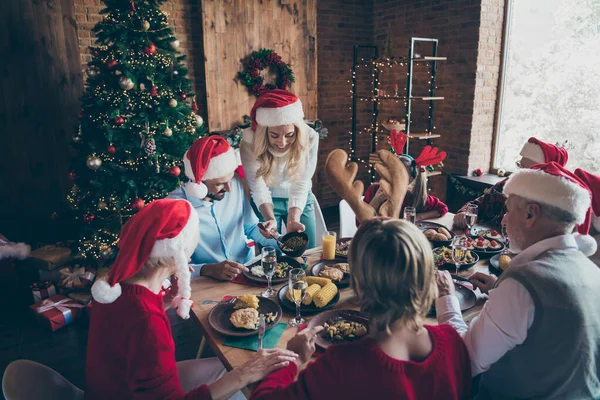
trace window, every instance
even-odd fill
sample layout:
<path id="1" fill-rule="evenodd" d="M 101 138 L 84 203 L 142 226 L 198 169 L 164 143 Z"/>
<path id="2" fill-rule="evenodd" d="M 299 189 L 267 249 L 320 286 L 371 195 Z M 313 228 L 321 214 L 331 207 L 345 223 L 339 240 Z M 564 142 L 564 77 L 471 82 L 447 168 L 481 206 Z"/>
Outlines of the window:
<path id="1" fill-rule="evenodd" d="M 521 148 L 531 135 L 548 142 L 561 144 L 569 150 L 569 169 L 581 168 L 600 175 L 600 0 L 511 0 L 506 29 L 506 47 L 500 100 L 494 161 L 494 167 L 513 170 Z"/>

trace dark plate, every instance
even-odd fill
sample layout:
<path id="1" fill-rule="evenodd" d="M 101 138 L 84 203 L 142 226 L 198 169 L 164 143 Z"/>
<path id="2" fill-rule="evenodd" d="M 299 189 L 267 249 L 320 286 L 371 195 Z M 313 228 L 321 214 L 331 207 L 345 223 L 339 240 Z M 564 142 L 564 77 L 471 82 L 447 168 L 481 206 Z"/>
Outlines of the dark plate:
<path id="1" fill-rule="evenodd" d="M 319 276 L 319 273 L 324 266 L 331 266 L 337 263 L 337 261 L 322 261 L 313 265 L 310 269 L 310 274 L 313 276 Z M 340 282 L 332 281 L 340 288 L 344 288 L 349 286 L 351 279 L 351 275 L 347 273 L 344 273 L 344 277 Z"/>
<path id="2" fill-rule="evenodd" d="M 414 224 L 423 232 L 430 229 L 434 229 L 437 233 L 437 229 L 441 227 L 449 231 L 451 238 L 450 240 L 442 241 L 437 241 L 429 240 L 433 247 L 439 247 L 444 246 L 448 247 L 451 245 L 452 241 L 456 235 L 455 233 L 449 230 L 443 225 L 431 222 L 425 221 L 418 221 Z"/>
<path id="3" fill-rule="evenodd" d="M 339 301 L 340 297 L 339 290 L 334 297 L 325 307 L 321 308 L 316 307 L 312 302 L 309 306 L 301 304 L 300 309 L 302 314 L 307 314 L 318 313 L 331 308 Z M 295 313 L 296 309 L 296 304 L 288 300 L 286 296 L 289 285 L 284 285 L 278 292 L 279 303 L 285 310 L 291 311 Z"/>
<path id="4" fill-rule="evenodd" d="M 471 263 L 461 264 L 459 270 L 464 270 L 469 268 L 473 266 L 479 261 L 479 257 L 477 253 L 472 250 L 471 251 L 471 255 L 474 257 L 475 261 Z M 455 272 L 456 267 L 454 263 L 446 263 L 439 265 L 436 263 L 437 268 L 440 269 L 444 269 L 452 271 L 454 270 Z M 437 251 L 441 250 L 441 246 L 433 249 L 434 255 Z"/>
<path id="5" fill-rule="evenodd" d="M 504 242 L 504 238 L 501 234 L 497 237 L 490 236 L 490 234 L 493 229 L 474 229 L 475 232 L 476 230 L 477 235 L 471 235 L 474 236 L 482 236 L 487 239 L 490 240 L 495 240 L 500 242 Z M 496 232 L 500 233 L 499 231 Z"/>
<path id="6" fill-rule="evenodd" d="M 497 254 L 490 258 L 490 272 L 498 276 L 503 272 L 499 265 L 499 257 L 503 254 Z M 507 255 L 512 258 L 511 259 L 515 257 L 515 254 L 509 253 Z"/>
<path id="7" fill-rule="evenodd" d="M 280 238 L 280 242 L 285 243 L 289 239 L 296 237 L 302 238 L 305 242 L 304 246 L 299 247 L 294 250 L 285 250 L 280 245 L 279 247 L 282 252 L 287 255 L 291 257 L 300 257 L 306 250 L 308 246 L 309 238 L 307 233 L 303 232 L 290 232 Z"/>
<path id="8" fill-rule="evenodd" d="M 241 328 L 237 328 L 230 322 L 230 318 L 234 310 L 234 304 L 219 304 L 210 311 L 208 318 L 209 323 L 214 330 L 224 335 L 238 337 L 252 336 L 258 334 L 258 329 L 254 330 L 250 330 Z M 265 328 L 268 330 L 275 326 L 280 320 L 282 313 L 281 307 L 274 301 L 263 297 L 259 297 L 259 313 L 265 314 L 270 312 L 278 314 L 274 322 L 266 324 Z"/>
<path id="9" fill-rule="evenodd" d="M 453 282 L 455 287 L 457 297 L 459 301 L 461 312 L 463 312 L 475 306 L 477 301 L 477 297 L 474 291 L 456 282 Z M 435 316 L 435 302 L 430 311 L 429 316 Z"/>
<path id="10" fill-rule="evenodd" d="M 472 251 L 473 251 L 479 255 L 480 259 L 485 259 L 489 258 L 494 255 L 499 254 L 504 248 L 505 247 L 503 242 L 501 241 L 496 240 L 500 245 L 500 247 L 493 249 L 488 248 L 484 249 L 480 249 L 475 247 L 473 247 Z M 472 239 L 477 239 L 478 236 L 471 236 Z"/>
<path id="11" fill-rule="evenodd" d="M 346 237 L 344 238 L 340 238 L 336 240 L 336 244 L 339 244 L 351 241 L 353 239 L 350 237 Z M 337 249 L 335 254 L 336 256 L 336 258 L 343 259 L 347 259 L 347 254 L 345 255 L 338 253 Z"/>
<path id="12" fill-rule="evenodd" d="M 359 316 L 357 317 L 367 318 L 366 316 L 355 310 L 330 310 L 319 314 L 313 317 L 309 322 L 307 326 L 308 329 L 318 326 L 322 326 L 327 321 L 331 319 L 334 320 L 338 318 L 341 320 L 347 319 L 341 316 L 343 313 Z M 321 333 L 317 336 L 315 340 L 315 344 L 322 348 L 326 348 L 330 345 L 338 343 L 345 343 L 343 342 L 335 342 L 328 339 L 328 338 Z M 367 329 L 369 328 L 367 324 Z"/>
<path id="13" fill-rule="evenodd" d="M 257 265 L 260 265 L 261 261 L 259 261 L 249 267 L 248 268 L 249 272 L 243 272 L 244 275 L 249 279 L 253 281 L 262 283 L 267 284 L 267 280 L 266 277 L 259 277 L 255 276 L 250 272 L 251 268 Z M 281 255 L 277 257 L 277 262 L 286 262 L 292 267 L 289 269 L 296 268 L 302 268 L 301 264 L 296 260 L 290 257 Z M 276 284 L 285 282 L 289 281 L 287 276 L 282 278 L 272 278 L 272 283 Z"/>

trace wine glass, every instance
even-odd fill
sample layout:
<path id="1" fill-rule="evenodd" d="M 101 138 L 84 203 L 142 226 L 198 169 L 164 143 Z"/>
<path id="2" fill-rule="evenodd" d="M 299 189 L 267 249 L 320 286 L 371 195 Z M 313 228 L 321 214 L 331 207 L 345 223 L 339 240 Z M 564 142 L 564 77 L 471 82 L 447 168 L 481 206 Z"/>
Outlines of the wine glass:
<path id="1" fill-rule="evenodd" d="M 261 255 L 261 264 L 268 283 L 268 288 L 262 293 L 262 297 L 268 298 L 275 297 L 277 294 L 276 290 L 272 289 L 272 285 L 271 281 L 277 267 L 277 260 L 276 249 L 271 246 L 266 246 L 262 248 Z"/>
<path id="2" fill-rule="evenodd" d="M 451 246 L 452 248 L 452 257 L 456 267 L 456 276 L 458 273 L 460 266 L 463 262 L 465 260 L 468 249 L 467 242 L 467 238 L 464 236 L 456 236 L 453 241 Z"/>
<path id="3" fill-rule="evenodd" d="M 414 224 L 416 223 L 416 211 L 415 207 L 405 207 L 404 210 L 404 219 Z"/>
<path id="4" fill-rule="evenodd" d="M 475 224 L 476 224 L 478 212 L 478 206 L 474 204 L 468 204 L 467 207 L 465 214 L 466 219 L 466 223 L 468 230 L 467 234 L 471 235 L 471 231 Z"/>
<path id="5" fill-rule="evenodd" d="M 502 254 L 508 255 L 509 251 L 509 239 L 508 234 L 506 228 L 506 224 L 502 224 L 501 228 L 505 246 L 502 252 Z"/>
<path id="6" fill-rule="evenodd" d="M 300 309 L 301 303 L 304 298 L 308 285 L 306 279 L 306 274 L 304 270 L 300 268 L 294 268 L 289 273 L 289 284 L 288 289 L 291 295 L 290 297 L 293 299 L 296 306 L 296 317 L 289 320 L 288 325 L 294 327 L 298 327 L 307 321 L 301 317 L 301 313 Z"/>

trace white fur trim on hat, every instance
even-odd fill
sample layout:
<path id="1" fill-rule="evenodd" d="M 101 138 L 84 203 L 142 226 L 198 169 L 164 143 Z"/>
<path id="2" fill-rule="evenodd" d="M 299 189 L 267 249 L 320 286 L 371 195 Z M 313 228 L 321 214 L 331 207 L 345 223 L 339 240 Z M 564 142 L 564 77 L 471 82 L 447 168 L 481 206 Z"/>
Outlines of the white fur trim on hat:
<path id="1" fill-rule="evenodd" d="M 7 258 L 12 258 L 23 259 L 29 256 L 31 252 L 31 247 L 24 243 L 18 243 L 8 242 L 4 244 L 0 244 L 0 260 Z"/>
<path id="2" fill-rule="evenodd" d="M 175 257 L 181 254 L 191 256 L 199 241 L 199 221 L 197 212 L 190 203 L 190 215 L 184 227 L 177 236 L 169 239 L 164 239 L 156 241 L 149 256 L 153 258 L 164 257 Z M 186 200 L 180 199 L 179 201 L 188 201 Z"/>
<path id="3" fill-rule="evenodd" d="M 503 191 L 507 196 L 516 195 L 537 202 L 553 206 L 568 212 L 574 216 L 578 224 L 582 223 L 585 219 L 587 211 L 590 206 L 591 200 L 589 191 L 575 183 L 565 178 L 549 174 L 541 170 L 525 169 L 517 172 L 511 175 L 506 184 Z"/>
<path id="4" fill-rule="evenodd" d="M 208 193 L 208 189 L 206 185 L 203 183 L 188 182 L 184 184 L 186 191 L 186 192 L 189 196 L 194 197 L 200 199 L 202 199 L 206 197 Z"/>
<path id="5" fill-rule="evenodd" d="M 190 160 L 188 157 L 188 153 L 189 151 L 190 150 L 186 151 L 183 157 L 184 168 L 184 172 L 187 178 L 188 178 L 192 181 L 196 180 Z"/>
<path id="6" fill-rule="evenodd" d="M 303 121 L 304 117 L 304 114 L 301 101 L 298 99 L 296 102 L 279 108 L 258 108 L 256 111 L 256 120 L 257 124 L 268 127 L 286 125 L 294 123 L 294 122 Z"/>
<path id="7" fill-rule="evenodd" d="M 542 149 L 539 145 L 534 143 L 526 142 L 521 151 L 520 154 L 522 157 L 527 158 L 541 164 L 546 162 L 545 156 Z"/>
<path id="8" fill-rule="evenodd" d="M 201 179 L 206 180 L 220 178 L 228 175 L 232 173 L 237 169 L 238 165 L 237 159 L 233 148 L 229 148 L 225 153 L 219 155 L 212 158 L 211 159 L 207 168 L 204 174 Z"/>
<path id="9" fill-rule="evenodd" d="M 600 216 L 598 216 L 592 215 L 592 225 L 597 232 L 600 232 Z"/>
<path id="10" fill-rule="evenodd" d="M 597 247 L 597 243 L 595 239 L 590 235 L 583 235 L 578 233 L 572 234 L 575 238 L 576 243 L 579 249 L 586 257 L 589 257 L 596 253 Z"/>
<path id="11" fill-rule="evenodd" d="M 91 293 L 94 299 L 100 303 L 106 304 L 114 302 L 120 296 L 122 292 L 121 285 L 118 283 L 111 287 L 105 277 L 104 279 L 97 279 L 92 286 Z"/>

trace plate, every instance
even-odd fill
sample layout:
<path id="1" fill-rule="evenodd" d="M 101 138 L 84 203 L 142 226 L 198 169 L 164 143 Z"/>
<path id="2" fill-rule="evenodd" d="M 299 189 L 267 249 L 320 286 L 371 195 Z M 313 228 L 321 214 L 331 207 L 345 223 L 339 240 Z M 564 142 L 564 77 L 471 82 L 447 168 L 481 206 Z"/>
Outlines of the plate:
<path id="1" fill-rule="evenodd" d="M 459 283 L 453 282 L 455 287 L 456 295 L 458 299 L 460 306 L 461 312 L 468 310 L 476 305 L 477 301 L 477 297 L 474 291 Z M 430 311 L 429 316 L 435 316 L 435 302 Z"/>
<path id="2" fill-rule="evenodd" d="M 251 268 L 257 265 L 260 265 L 261 261 L 259 261 L 249 267 L 248 268 L 249 272 L 243 272 L 244 275 L 249 279 L 256 282 L 262 283 L 266 285 L 268 283 L 266 277 L 259 277 L 254 275 L 250 272 Z M 302 268 L 301 264 L 293 258 L 286 256 L 281 255 L 276 258 L 278 263 L 282 262 L 286 262 L 292 267 L 289 269 L 296 268 Z M 286 282 L 288 281 L 287 274 L 286 277 L 278 278 L 272 278 L 272 283 L 275 284 Z"/>
<path id="3" fill-rule="evenodd" d="M 218 304 L 209 312 L 208 319 L 210 326 L 216 331 L 224 335 L 236 337 L 241 337 L 252 336 L 258 334 L 258 329 L 252 330 L 241 328 L 237 328 L 231 323 L 230 318 L 235 309 L 234 308 L 234 304 Z M 268 330 L 275 326 L 280 320 L 282 313 L 281 307 L 273 300 L 261 297 L 258 297 L 259 301 L 259 305 L 258 312 L 265 314 L 270 312 L 273 313 L 277 313 L 276 319 L 272 322 L 265 325 L 266 330 Z"/>
<path id="4" fill-rule="evenodd" d="M 479 260 L 479 256 L 475 251 L 471 250 L 471 255 L 474 257 L 475 261 L 471 263 L 461 264 L 459 270 L 464 270 L 469 268 L 475 265 Z M 446 269 L 451 271 L 456 270 L 456 267 L 454 263 L 444 263 L 440 265 L 439 266 L 436 262 L 436 267 L 439 269 Z M 433 248 L 434 256 L 437 251 L 441 250 L 441 247 Z"/>
<path id="5" fill-rule="evenodd" d="M 335 261 L 322 261 L 312 266 L 309 273 L 313 276 L 319 276 L 319 273 L 324 266 L 332 266 L 338 262 L 334 260 Z M 349 286 L 351 281 L 351 275 L 348 273 L 344 273 L 344 278 L 339 282 L 331 280 L 339 288 L 344 288 Z"/>
<path id="6" fill-rule="evenodd" d="M 498 276 L 503 272 L 499 265 L 499 259 L 502 254 L 500 253 L 501 254 L 497 254 L 490 258 L 490 272 Z M 512 258 L 511 259 L 515 257 L 515 254 L 509 253 L 507 255 Z"/>
<path id="7" fill-rule="evenodd" d="M 473 247 L 473 251 L 479 255 L 480 259 L 489 258 L 494 255 L 498 254 L 503 250 L 505 246 L 503 242 L 499 241 L 497 241 L 500 245 L 500 247 L 493 249 L 488 248 L 484 249 L 480 249 L 475 247 Z M 471 238 L 475 240 L 479 236 L 471 236 Z"/>
<path id="8" fill-rule="evenodd" d="M 319 314 L 312 318 L 309 322 L 307 326 L 308 329 L 318 326 L 322 326 L 326 321 L 330 319 L 343 318 L 340 314 L 345 313 L 352 315 L 363 318 L 369 318 L 358 311 L 354 310 L 330 310 Z M 347 342 L 335 342 L 328 339 L 322 333 L 317 336 L 315 340 L 315 344 L 320 347 L 325 349 L 330 345 L 340 343 L 349 343 Z"/>
<path id="9" fill-rule="evenodd" d="M 343 244 L 352 240 L 352 238 L 350 237 L 346 237 L 344 238 L 340 238 L 336 240 L 336 253 L 335 251 L 336 258 L 343 259 L 347 259 L 347 252 L 346 254 L 342 254 L 338 252 L 337 247 L 338 245 Z"/>
<path id="10" fill-rule="evenodd" d="M 437 229 L 441 227 L 447 229 L 451 235 L 451 239 L 443 241 L 437 241 L 429 240 L 431 244 L 435 247 L 447 246 L 447 247 L 451 245 L 452 241 L 456 235 L 455 233 L 449 230 L 443 225 L 432 222 L 424 221 L 418 221 L 414 224 L 423 232 L 429 229 L 434 229 L 437 233 Z"/>
<path id="11" fill-rule="evenodd" d="M 492 233 L 493 229 L 483 229 L 479 230 L 475 230 L 477 234 L 478 235 L 471 235 L 474 236 L 482 236 L 485 238 L 489 240 L 495 240 L 499 242 L 504 242 L 504 237 L 497 230 L 495 231 L 499 233 L 498 237 L 491 236 L 491 231 Z"/>
<path id="12" fill-rule="evenodd" d="M 313 302 L 308 306 L 301 303 L 300 309 L 302 314 L 310 314 L 319 313 L 325 310 L 332 308 L 339 301 L 340 297 L 340 292 L 338 291 L 334 297 L 325 307 L 321 308 L 316 307 Z M 278 292 L 279 303 L 285 310 L 291 311 L 295 313 L 296 309 L 296 304 L 288 300 L 286 296 L 289 285 L 284 285 Z"/>

